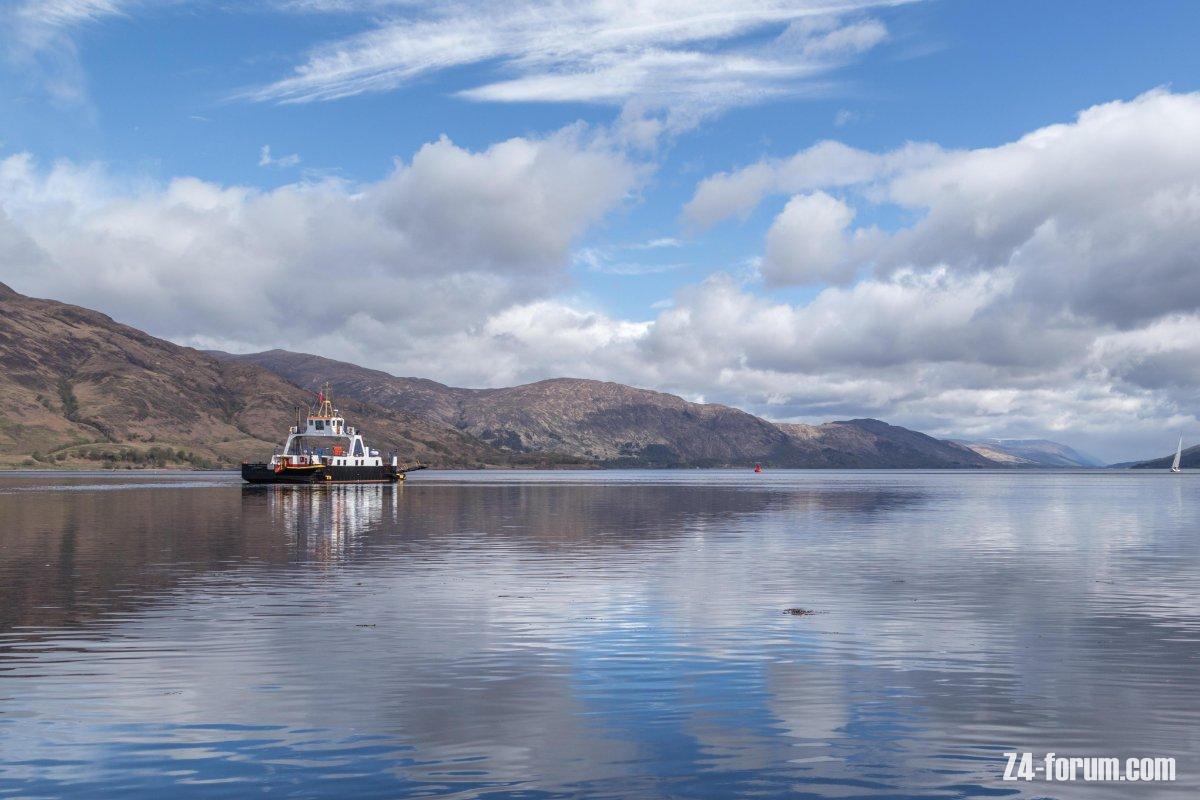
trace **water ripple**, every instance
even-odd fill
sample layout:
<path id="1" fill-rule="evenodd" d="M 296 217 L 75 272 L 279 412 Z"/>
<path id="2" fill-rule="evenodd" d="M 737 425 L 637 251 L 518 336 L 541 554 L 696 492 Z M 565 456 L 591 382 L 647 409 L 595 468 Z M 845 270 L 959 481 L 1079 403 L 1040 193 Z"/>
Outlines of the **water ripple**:
<path id="1" fill-rule="evenodd" d="M 1180 781 L 1139 788 L 1138 796 L 1191 795 L 1199 786 L 1192 761 L 1200 748 L 1199 484 L 1194 477 L 1120 473 L 1018 473 L 655 471 L 420 473 L 404 486 L 242 488 L 234 474 L 21 474 L 0 478 L 0 790 L 0 797 L 244 797 L 252 791 L 287 797 L 1037 797 L 1124 797 L 1120 786 L 1002 782 L 1005 751 L 1177 756 Z"/>

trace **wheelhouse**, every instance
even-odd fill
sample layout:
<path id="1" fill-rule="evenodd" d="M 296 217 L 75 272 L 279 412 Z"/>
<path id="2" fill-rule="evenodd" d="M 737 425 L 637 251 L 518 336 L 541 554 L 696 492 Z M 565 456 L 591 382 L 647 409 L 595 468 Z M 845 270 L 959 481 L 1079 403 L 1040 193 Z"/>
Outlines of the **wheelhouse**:
<path id="1" fill-rule="evenodd" d="M 384 462 L 378 450 L 369 448 L 361 435 L 354 426 L 348 426 L 339 411 L 332 405 L 327 383 L 324 391 L 318 394 L 318 407 L 290 428 L 288 437 L 281 451 L 274 455 L 271 462 L 273 466 L 288 466 L 292 467 L 316 465 L 353 467 L 382 466 Z"/>

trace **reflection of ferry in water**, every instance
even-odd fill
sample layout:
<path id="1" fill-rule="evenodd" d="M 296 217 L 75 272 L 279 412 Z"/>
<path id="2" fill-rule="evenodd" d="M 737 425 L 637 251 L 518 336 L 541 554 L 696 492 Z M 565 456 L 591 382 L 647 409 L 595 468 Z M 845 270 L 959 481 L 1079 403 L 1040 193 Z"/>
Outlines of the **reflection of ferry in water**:
<path id="1" fill-rule="evenodd" d="M 368 448 L 361 435 L 354 427 L 348 426 L 332 405 L 327 384 L 324 391 L 318 394 L 318 409 L 308 415 L 305 424 L 291 427 L 284 448 L 265 463 L 242 463 L 241 470 L 243 479 L 251 483 L 392 482 L 404 480 L 406 472 L 424 468 L 419 466 L 401 468 L 394 454 L 386 464 L 378 450 Z"/>

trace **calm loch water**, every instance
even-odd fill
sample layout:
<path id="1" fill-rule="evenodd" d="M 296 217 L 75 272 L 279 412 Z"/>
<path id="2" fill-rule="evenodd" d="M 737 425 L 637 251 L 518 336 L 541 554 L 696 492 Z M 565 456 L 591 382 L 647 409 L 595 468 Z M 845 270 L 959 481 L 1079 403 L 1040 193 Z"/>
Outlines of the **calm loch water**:
<path id="1" fill-rule="evenodd" d="M 0 797 L 446 797 L 729 798 L 752 797 L 1186 797 L 1200 789 L 1200 476 L 1114 473 L 694 472 L 418 473 L 403 487 L 242 488 L 234 475 L 11 475 L 0 478 Z M 1103 785 L 1003 782 L 1004 752 L 1176 757 L 1175 784 Z"/>

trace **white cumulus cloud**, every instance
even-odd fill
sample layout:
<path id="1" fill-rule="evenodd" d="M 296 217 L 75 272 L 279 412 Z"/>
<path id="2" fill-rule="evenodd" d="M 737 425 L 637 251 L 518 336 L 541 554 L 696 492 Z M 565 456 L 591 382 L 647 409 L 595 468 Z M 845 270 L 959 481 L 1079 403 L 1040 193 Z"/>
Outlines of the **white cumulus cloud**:
<path id="1" fill-rule="evenodd" d="M 1121 325 L 1141 323 L 1171 312 L 1187 312 L 1200 305 L 1200 271 L 1193 266 L 1200 247 L 1200 94 L 1175 94 L 1157 89 L 1133 100 L 1108 103 L 1082 111 L 1073 122 L 1047 126 L 1002 146 L 952 152 L 930 145 L 910 145 L 884 153 L 872 153 L 825 141 L 786 159 L 767 160 L 701 181 L 684 214 L 700 226 L 749 213 L 768 195 L 798 193 L 774 222 L 767 244 L 766 275 L 777 282 L 808 283 L 852 278 L 862 266 L 879 270 L 947 268 L 963 271 L 1007 269 L 1014 274 L 1016 295 L 1051 314 L 1066 311 Z M 895 206 L 916 220 L 885 234 L 867 229 L 845 231 L 856 240 L 853 263 L 837 269 L 802 269 L 787 260 L 786 252 L 832 258 L 832 224 L 801 223 L 797 204 L 813 205 L 813 192 L 834 188 L 856 195 L 859 206 Z"/>
<path id="2" fill-rule="evenodd" d="M 20 154 L 0 160 L 0 277 L 20 291 L 81 303 L 177 341 L 243 349 L 283 346 L 463 385 L 502 385 L 560 375 L 609 379 L 735 404 L 775 418 L 808 420 L 870 415 L 944 435 L 1056 438 L 1112 459 L 1154 455 L 1165 432 L 1196 424 L 1200 375 L 1200 224 L 1200 96 L 1156 91 L 1131 100 L 1104 104 L 996 147 L 960 151 L 916 143 L 876 154 L 828 141 L 701 181 L 684 217 L 698 229 L 749 214 L 768 197 L 781 197 L 757 271 L 766 284 L 721 273 L 677 289 L 643 317 L 625 318 L 608 312 L 569 283 L 573 262 L 599 274 L 665 267 L 698 243 L 665 236 L 620 245 L 599 243 L 587 236 L 608 214 L 632 201 L 645 173 L 628 154 L 580 126 L 471 151 L 445 139 L 429 143 L 376 182 L 303 181 L 266 191 L 184 177 L 161 183 L 123 178 L 99 166 L 61 163 L 45 167 Z M 880 209 L 895 211 L 896 226 L 879 228 Z"/>
<path id="3" fill-rule="evenodd" d="M 622 203 L 640 180 L 640 167 L 591 138 L 583 128 L 570 128 L 541 139 L 514 138 L 475 152 L 444 139 L 427 144 L 380 181 L 359 185 L 335 180 L 292 183 L 269 192 L 181 177 L 164 184 L 119 179 L 100 167 L 59 163 L 45 170 L 24 154 L 0 160 L 0 255 L 4 279 L 22 291 L 99 308 L 127 322 L 182 341 L 220 340 L 249 346 L 309 342 L 342 333 L 361 352 L 375 346 L 391 352 L 397 342 L 469 328 L 514 303 L 545 296 L 562 286 L 574 242 L 606 213 Z"/>
<path id="4" fill-rule="evenodd" d="M 822 191 L 793 196 L 768 231 L 766 242 L 766 256 L 760 269 L 769 282 L 779 284 L 800 283 L 843 282 L 853 277 L 857 266 L 850 258 L 851 244 L 846 234 L 854 216 L 854 211 L 850 206 Z"/>

